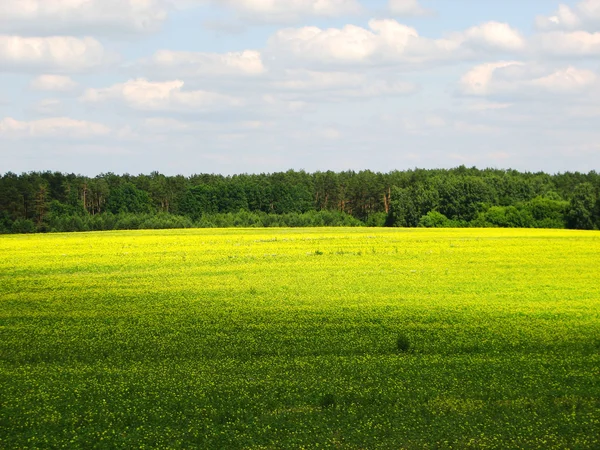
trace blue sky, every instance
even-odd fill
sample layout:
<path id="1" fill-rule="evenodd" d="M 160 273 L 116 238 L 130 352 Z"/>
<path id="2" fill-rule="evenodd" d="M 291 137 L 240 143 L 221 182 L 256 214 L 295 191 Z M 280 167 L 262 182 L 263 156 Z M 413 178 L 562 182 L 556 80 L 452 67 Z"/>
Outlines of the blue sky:
<path id="1" fill-rule="evenodd" d="M 496 2 L 467 0 L 90 0 L 0 0 L 0 172 L 50 170 L 94 175 L 104 172 L 143 174 L 156 170 L 167 174 L 269 172 L 291 169 L 318 170 L 378 170 L 471 166 L 554 172 L 599 170 L 600 154 L 600 0 L 567 1 L 537 0 Z"/>

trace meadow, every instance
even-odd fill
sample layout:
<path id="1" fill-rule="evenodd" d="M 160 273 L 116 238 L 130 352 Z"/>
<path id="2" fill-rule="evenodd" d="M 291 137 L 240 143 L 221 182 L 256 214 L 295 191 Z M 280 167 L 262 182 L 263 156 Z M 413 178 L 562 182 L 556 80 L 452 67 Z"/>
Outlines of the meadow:
<path id="1" fill-rule="evenodd" d="M 600 447 L 600 232 L 555 230 L 443 229 L 243 229 L 147 231 L 0 236 L 0 448 L 208 448 L 213 449 L 346 448 L 350 449 L 551 448 L 590 449 Z"/>

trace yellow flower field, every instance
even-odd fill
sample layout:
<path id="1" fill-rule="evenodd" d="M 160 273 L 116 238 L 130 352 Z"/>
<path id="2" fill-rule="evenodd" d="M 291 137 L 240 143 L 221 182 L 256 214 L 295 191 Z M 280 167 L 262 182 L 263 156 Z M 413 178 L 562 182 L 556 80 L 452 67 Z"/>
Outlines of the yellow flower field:
<path id="1" fill-rule="evenodd" d="M 330 229 L 218 229 L 0 236 L 0 448 L 582 448 L 600 448 L 600 233 L 559 230 Z"/>

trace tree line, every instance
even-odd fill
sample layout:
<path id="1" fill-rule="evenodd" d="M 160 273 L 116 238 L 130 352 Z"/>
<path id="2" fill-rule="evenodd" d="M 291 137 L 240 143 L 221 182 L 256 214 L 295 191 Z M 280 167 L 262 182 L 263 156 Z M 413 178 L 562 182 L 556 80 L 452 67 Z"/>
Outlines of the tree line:
<path id="1" fill-rule="evenodd" d="M 321 172 L 290 171 L 270 174 L 244 174 L 229 176 L 209 174 L 166 176 L 155 171 L 149 175 L 103 174 L 93 177 L 55 172 L 5 173 L 0 179 L 0 233 L 17 233 L 201 227 L 397 226 L 402 227 L 502 227 L 600 229 L 600 175 L 593 171 L 588 173 L 568 172 L 557 174 L 522 172 L 510 170 L 468 168 L 461 166 L 453 169 L 416 169 L 383 173 L 369 171 Z"/>

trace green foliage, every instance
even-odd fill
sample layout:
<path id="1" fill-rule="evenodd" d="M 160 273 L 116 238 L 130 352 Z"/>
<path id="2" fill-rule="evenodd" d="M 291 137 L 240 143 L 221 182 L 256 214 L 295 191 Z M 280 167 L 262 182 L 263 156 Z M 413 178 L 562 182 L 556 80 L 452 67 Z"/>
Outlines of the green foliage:
<path id="1" fill-rule="evenodd" d="M 528 202 L 523 204 L 523 208 L 528 209 L 534 221 L 533 227 L 537 228 L 556 228 L 558 229 L 566 227 L 566 214 L 568 206 L 568 202 L 560 199 L 557 194 L 551 193 L 543 197 L 539 196 Z"/>
<path id="2" fill-rule="evenodd" d="M 533 219 L 529 212 L 529 211 L 512 206 L 503 207 L 501 206 L 492 206 L 484 212 L 479 213 L 476 219 L 472 222 L 472 226 L 479 227 L 490 227 L 513 228 L 531 228 L 533 225 Z"/>
<path id="3" fill-rule="evenodd" d="M 336 398 L 334 394 L 329 393 L 324 395 L 323 395 L 320 400 L 319 404 L 322 409 L 334 408 L 336 405 Z"/>
<path id="4" fill-rule="evenodd" d="M 596 194 L 593 185 L 590 183 L 583 183 L 576 186 L 570 201 L 567 219 L 569 228 L 577 229 L 590 230 L 594 229 L 595 227 L 594 209 L 596 205 Z"/>
<path id="5" fill-rule="evenodd" d="M 566 224 L 566 214 L 568 202 L 556 199 L 552 195 L 549 197 L 537 197 L 527 202 L 520 202 L 513 206 L 486 206 L 471 223 L 471 227 L 492 227 L 515 228 L 565 228 Z"/>
<path id="6" fill-rule="evenodd" d="M 426 228 L 451 228 L 456 227 L 456 223 L 450 220 L 442 214 L 436 211 L 429 211 L 426 215 L 422 216 L 419 222 L 418 226 Z"/>
<path id="7" fill-rule="evenodd" d="M 598 196 L 597 194 L 596 202 L 593 213 L 596 229 L 600 229 L 600 193 Z"/>
<path id="8" fill-rule="evenodd" d="M 205 185 L 204 185 L 190 187 L 183 197 L 180 203 L 179 208 L 180 213 L 196 220 L 200 219 L 203 214 L 213 214 L 218 212 L 217 196 L 212 187 Z"/>
<path id="9" fill-rule="evenodd" d="M 111 191 L 106 204 L 106 209 L 114 214 L 125 213 L 132 213 L 136 214 L 143 213 L 149 213 L 151 210 L 151 201 L 147 192 L 139 189 L 133 184 L 129 182 L 127 182 Z"/>
<path id="10" fill-rule="evenodd" d="M 32 220 L 26 219 L 17 219 L 12 223 L 11 228 L 11 233 L 22 234 L 33 233 L 37 230 L 35 224 Z"/>
<path id="11" fill-rule="evenodd" d="M 438 177 L 433 180 L 433 190 L 439 194 L 439 209 L 440 213 L 453 220 L 472 221 L 476 216 L 480 209 L 481 205 L 488 203 L 497 204 L 497 193 L 489 183 L 481 177 L 475 176 L 451 176 L 444 177 Z"/>
<path id="12" fill-rule="evenodd" d="M 57 218 L 67 216 L 71 216 L 75 215 L 82 216 L 86 215 L 86 211 L 83 207 L 83 205 L 78 203 L 74 205 L 66 204 L 62 203 L 57 200 L 52 200 L 49 204 L 49 215 L 53 218 Z"/>
<path id="13" fill-rule="evenodd" d="M 385 227 L 388 219 L 388 214 L 384 212 L 376 212 L 378 213 L 373 213 L 367 216 L 367 217 L 365 221 L 365 225 L 369 227 Z"/>
<path id="14" fill-rule="evenodd" d="M 281 227 L 290 227 L 294 228 L 305 227 L 350 227 L 365 226 L 362 222 L 345 213 L 330 211 L 310 211 L 305 213 L 269 214 L 263 212 L 253 213 L 245 211 L 241 211 L 237 213 L 215 214 L 205 214 L 199 221 L 195 222 L 195 226 L 202 228 L 228 228 L 232 227 L 245 228 L 249 228 L 262 227 L 266 228 Z"/>
<path id="15" fill-rule="evenodd" d="M 415 199 L 410 190 L 406 188 L 395 188 L 392 189 L 392 197 L 389 216 L 390 216 L 390 221 L 394 226 L 401 227 L 417 227 L 420 216 L 422 215 L 420 209 L 415 203 Z"/>
<path id="16" fill-rule="evenodd" d="M 411 344 L 409 339 L 407 335 L 403 334 L 402 334 L 397 337 L 396 343 L 396 347 L 399 353 L 405 353 L 409 351 L 411 347 Z"/>
<path id="17" fill-rule="evenodd" d="M 210 174 L 167 176 L 154 172 L 149 175 L 101 174 L 93 178 L 56 172 L 8 173 L 0 177 L 0 233 L 12 232 L 12 225 L 17 219 L 33 221 L 37 232 L 154 228 L 170 228 L 175 225 L 209 227 L 353 226 L 426 227 L 481 227 L 592 228 L 600 226 L 600 176 L 597 172 L 549 175 L 542 173 L 521 173 L 513 170 L 479 169 L 461 166 L 454 169 L 392 171 L 384 174 L 370 171 L 320 172 L 291 171 L 268 174 L 223 176 Z M 163 214 L 173 215 L 172 219 L 164 218 Z"/>
<path id="18" fill-rule="evenodd" d="M 1 211 L 0 214 L 0 234 L 10 233 L 12 229 L 12 226 L 13 222 L 10 217 L 8 212 L 6 211 Z"/>

